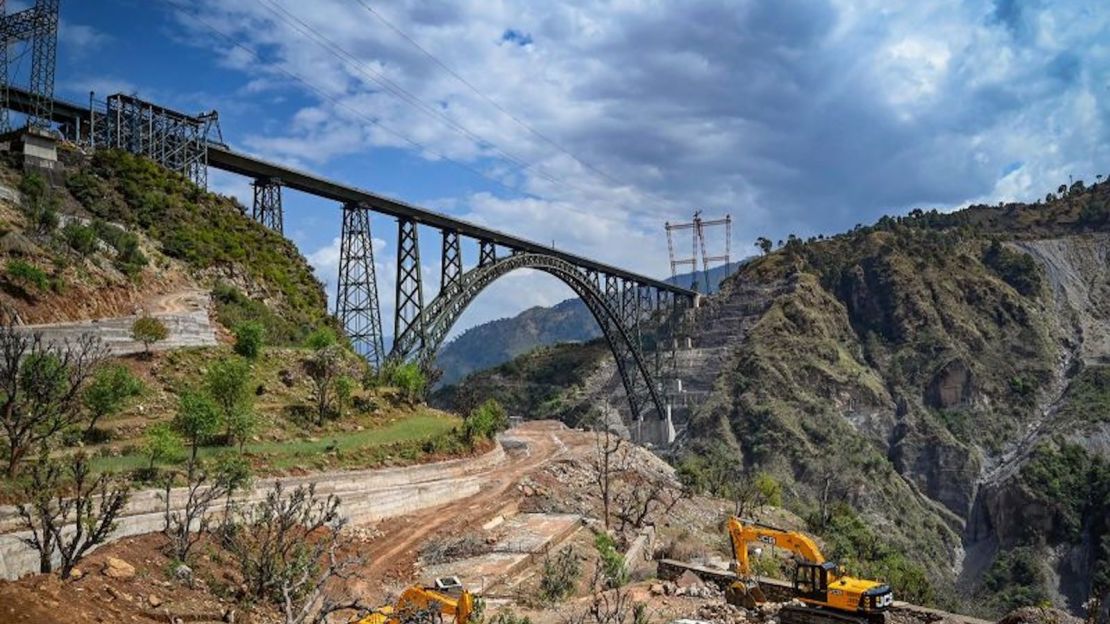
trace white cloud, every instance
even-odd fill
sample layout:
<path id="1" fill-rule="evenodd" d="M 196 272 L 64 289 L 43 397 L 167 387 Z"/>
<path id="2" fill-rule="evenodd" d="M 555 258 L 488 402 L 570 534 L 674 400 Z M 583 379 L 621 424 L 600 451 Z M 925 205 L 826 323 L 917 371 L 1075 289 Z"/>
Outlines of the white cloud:
<path id="1" fill-rule="evenodd" d="M 210 42 L 225 64 L 250 76 L 245 93 L 282 88 L 300 89 L 307 102 L 273 133 L 249 137 L 243 145 L 266 156 L 321 166 L 337 158 L 386 147 L 411 150 L 432 161 L 443 154 L 522 188 L 526 196 L 500 197 L 485 192 L 454 195 L 433 203 L 455 214 L 622 266 L 661 275 L 667 270 L 663 221 L 685 221 L 696 208 L 711 216 L 733 213 L 738 257 L 758 234 L 778 238 L 835 231 L 918 206 L 952 206 L 971 201 L 1036 198 L 1072 174 L 1090 179 L 1110 157 L 1110 104 L 1105 80 L 1110 70 L 1110 12 L 1075 3 L 992 2 L 892 3 L 874 0 L 644 3 L 424 2 L 412 0 L 375 8 L 512 114 L 606 174 L 600 175 L 520 125 L 437 66 L 354 2 L 322 0 L 307 5 L 289 0 L 236 3 L 199 1 L 201 15 L 265 55 L 262 63 L 216 38 Z M 560 288 L 554 285 L 521 295 L 491 290 L 468 316 L 492 317 L 500 306 L 548 298 Z M 323 48 L 265 8 L 273 1 L 328 39 Z M 325 98 L 287 79 L 285 71 L 304 76 L 326 94 Z M 526 46 L 501 40 L 509 29 L 532 38 Z M 419 150 L 386 129 L 397 130 L 427 147 Z M 352 67 L 338 60 L 349 53 L 358 59 Z"/>

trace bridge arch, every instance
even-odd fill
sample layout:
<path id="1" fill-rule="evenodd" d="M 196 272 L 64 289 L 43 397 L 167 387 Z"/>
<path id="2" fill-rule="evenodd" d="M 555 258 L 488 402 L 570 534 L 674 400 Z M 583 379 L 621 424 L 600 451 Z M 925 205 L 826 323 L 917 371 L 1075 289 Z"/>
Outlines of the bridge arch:
<path id="1" fill-rule="evenodd" d="M 570 287 L 583 301 L 600 327 L 616 363 L 629 403 L 633 421 L 642 421 L 647 407 L 653 409 L 659 419 L 666 418 L 666 410 L 658 388 L 639 350 L 633 343 L 633 336 L 622 321 L 619 301 L 611 301 L 602 290 L 595 274 L 554 256 L 535 253 L 517 253 L 473 268 L 462 275 L 427 304 L 408 330 L 396 339 L 390 357 L 429 364 L 452 327 L 475 298 L 494 281 L 517 269 L 533 269 L 552 275 Z"/>

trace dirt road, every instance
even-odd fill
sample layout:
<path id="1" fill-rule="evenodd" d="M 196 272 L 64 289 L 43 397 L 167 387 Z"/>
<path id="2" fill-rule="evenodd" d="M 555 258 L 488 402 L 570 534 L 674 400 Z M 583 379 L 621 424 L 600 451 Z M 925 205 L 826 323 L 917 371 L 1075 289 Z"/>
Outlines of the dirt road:
<path id="1" fill-rule="evenodd" d="M 522 478 L 572 449 L 590 441 L 584 434 L 568 430 L 560 423 L 548 421 L 527 422 L 508 432 L 506 438 L 510 458 L 482 475 L 483 485 L 481 491 L 476 495 L 414 514 L 385 520 L 376 527 L 382 536 L 375 538 L 362 553 L 368 560 L 366 568 L 350 586 L 355 595 L 383 599 L 392 587 L 409 584 L 414 576 L 420 546 L 433 540 L 479 527 L 503 511 L 515 507 L 519 498 L 513 489 Z"/>

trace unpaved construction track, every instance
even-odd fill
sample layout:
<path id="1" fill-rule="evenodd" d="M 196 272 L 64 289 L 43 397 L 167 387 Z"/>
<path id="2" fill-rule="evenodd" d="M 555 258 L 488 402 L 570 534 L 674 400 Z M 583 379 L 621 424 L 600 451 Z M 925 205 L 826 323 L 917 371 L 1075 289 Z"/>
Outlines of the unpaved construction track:
<path id="1" fill-rule="evenodd" d="M 386 520 L 375 527 L 380 534 L 361 552 L 370 564 L 350 586 L 356 595 L 382 598 L 392 586 L 402 585 L 412 580 L 417 571 L 416 565 L 420 546 L 438 537 L 461 533 L 475 529 L 507 509 L 514 507 L 518 497 L 513 489 L 525 476 L 566 452 L 568 445 L 578 446 L 589 443 L 590 439 L 584 434 L 567 430 L 561 423 L 546 421 L 528 422 L 509 431 L 504 439 L 510 457 L 481 475 L 481 487 L 477 493 L 446 504 L 422 510 L 415 513 Z"/>

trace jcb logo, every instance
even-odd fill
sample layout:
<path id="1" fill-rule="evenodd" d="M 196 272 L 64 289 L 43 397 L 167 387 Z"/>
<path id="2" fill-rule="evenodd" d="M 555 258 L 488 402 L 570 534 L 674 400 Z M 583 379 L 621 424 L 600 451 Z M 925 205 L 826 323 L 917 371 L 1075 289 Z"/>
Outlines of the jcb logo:
<path id="1" fill-rule="evenodd" d="M 772 536 L 759 536 L 758 538 L 761 542 L 772 545 L 776 545 L 776 539 Z"/>

